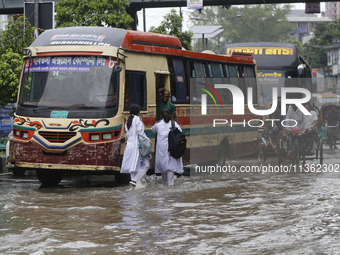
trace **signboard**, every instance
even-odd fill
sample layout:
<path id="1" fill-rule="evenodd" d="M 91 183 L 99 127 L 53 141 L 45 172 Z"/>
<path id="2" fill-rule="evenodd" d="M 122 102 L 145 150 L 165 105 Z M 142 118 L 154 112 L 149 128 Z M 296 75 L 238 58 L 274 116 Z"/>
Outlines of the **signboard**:
<path id="1" fill-rule="evenodd" d="M 202 10 L 203 8 L 203 0 L 187 0 L 187 8 L 190 9 Z"/>
<path id="2" fill-rule="evenodd" d="M 324 77 L 324 71 L 317 69 L 313 69 L 313 80 L 314 78 L 314 72 L 316 72 L 316 91 L 317 93 L 321 93 L 325 92 Z"/>
<path id="3" fill-rule="evenodd" d="M 306 2 L 305 7 L 305 13 L 320 13 L 320 2 Z"/>
<path id="4" fill-rule="evenodd" d="M 227 50 L 226 54 L 229 55 L 233 52 L 238 52 L 251 53 L 255 55 L 294 55 L 294 50 L 293 48 L 281 47 L 245 47 L 239 46 L 241 47 L 233 47 L 227 48 Z"/>

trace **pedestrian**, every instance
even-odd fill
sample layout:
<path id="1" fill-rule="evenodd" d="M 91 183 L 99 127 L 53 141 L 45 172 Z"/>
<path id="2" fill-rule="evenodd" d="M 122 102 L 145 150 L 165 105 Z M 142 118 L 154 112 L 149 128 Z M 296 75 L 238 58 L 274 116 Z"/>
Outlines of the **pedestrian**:
<path id="1" fill-rule="evenodd" d="M 332 148 L 334 144 L 334 148 L 337 149 L 336 143 L 337 139 L 337 132 L 340 115 L 340 114 L 338 110 L 337 111 L 335 106 L 332 106 L 331 110 L 330 110 L 326 113 L 325 124 L 327 124 L 327 132 L 329 141 L 329 145 L 332 150 Z"/>
<path id="2" fill-rule="evenodd" d="M 164 87 L 157 90 L 157 106 L 156 121 L 157 121 L 161 120 L 160 111 L 164 108 L 168 109 L 170 114 L 170 120 L 172 120 L 172 117 L 178 124 L 178 121 L 176 113 L 176 109 L 175 105 L 168 101 L 170 97 L 170 91 L 165 89 L 165 87 Z"/>
<path id="3" fill-rule="evenodd" d="M 140 109 L 139 105 L 133 104 L 130 107 L 130 115 L 127 120 L 125 125 L 125 129 L 127 138 L 127 142 L 125 150 L 123 157 L 121 169 L 120 173 L 130 173 L 131 178 L 130 185 L 135 187 L 139 181 L 144 177 L 150 166 L 150 156 L 142 157 L 139 152 L 139 142 L 138 135 L 142 136 L 150 140 L 146 135 L 144 131 L 144 124 L 141 119 L 140 115 Z"/>
<path id="4" fill-rule="evenodd" d="M 156 123 L 151 129 L 152 133 L 157 133 L 156 151 L 155 162 L 155 173 L 161 173 L 164 185 L 172 186 L 174 182 L 174 173 L 183 174 L 183 167 L 182 158 L 176 159 L 171 156 L 168 150 L 168 136 L 171 127 L 170 114 L 169 109 L 163 108 L 160 112 L 161 120 Z M 180 127 L 175 121 L 175 126 L 181 131 Z"/>

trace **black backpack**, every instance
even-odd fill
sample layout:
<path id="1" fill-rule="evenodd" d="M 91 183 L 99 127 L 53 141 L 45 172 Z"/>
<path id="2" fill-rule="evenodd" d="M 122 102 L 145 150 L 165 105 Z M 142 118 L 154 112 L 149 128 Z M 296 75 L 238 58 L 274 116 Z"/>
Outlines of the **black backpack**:
<path id="1" fill-rule="evenodd" d="M 174 121 L 171 121 L 171 127 L 170 131 L 168 135 L 168 150 L 173 158 L 178 159 L 183 155 L 186 149 L 186 144 L 187 142 L 185 136 L 175 125 Z"/>

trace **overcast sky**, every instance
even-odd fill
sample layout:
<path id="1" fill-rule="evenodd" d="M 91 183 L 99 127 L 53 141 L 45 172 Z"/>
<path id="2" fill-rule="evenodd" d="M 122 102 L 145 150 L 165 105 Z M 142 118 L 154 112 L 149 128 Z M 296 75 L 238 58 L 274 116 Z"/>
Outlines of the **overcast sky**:
<path id="1" fill-rule="evenodd" d="M 163 20 L 163 16 L 170 12 L 171 9 L 176 9 L 178 14 L 179 12 L 179 8 L 149 8 L 147 9 L 146 10 L 146 31 L 150 31 L 148 30 L 153 26 L 158 27 Z M 184 20 L 184 29 L 185 31 L 189 29 L 190 23 L 188 16 L 188 13 L 196 10 L 189 10 L 185 7 L 182 7 L 182 9 Z M 142 31 L 143 31 L 143 12 L 142 10 L 137 12 L 138 13 L 138 17 L 139 23 L 137 29 L 137 30 Z M 305 3 L 299 3 L 295 4 L 291 4 L 295 6 L 295 9 L 300 9 L 304 10 L 305 8 Z M 324 11 L 325 9 L 325 4 L 323 1 L 321 4 L 321 10 Z"/>

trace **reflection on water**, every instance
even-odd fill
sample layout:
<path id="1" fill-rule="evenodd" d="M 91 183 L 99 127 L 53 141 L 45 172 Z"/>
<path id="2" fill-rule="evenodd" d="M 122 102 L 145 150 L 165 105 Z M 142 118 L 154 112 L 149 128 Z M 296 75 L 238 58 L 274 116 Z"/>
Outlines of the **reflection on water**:
<path id="1" fill-rule="evenodd" d="M 160 177 L 150 177 L 144 186 L 136 189 L 125 186 L 113 186 L 108 179 L 104 185 L 97 185 L 89 179 L 63 181 L 60 187 L 39 189 L 39 182 L 2 181 L 0 193 L 0 254 L 146 254 L 328 254 L 337 254 L 339 249 L 338 237 L 340 233 L 340 180 L 336 174 L 333 178 L 323 178 L 315 174 L 296 174 L 271 175 L 249 174 L 230 175 L 226 174 L 206 174 L 178 178 L 175 182 L 175 186 L 170 188 L 163 186 Z"/>

